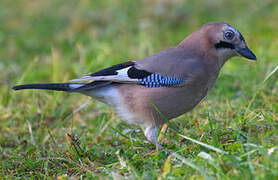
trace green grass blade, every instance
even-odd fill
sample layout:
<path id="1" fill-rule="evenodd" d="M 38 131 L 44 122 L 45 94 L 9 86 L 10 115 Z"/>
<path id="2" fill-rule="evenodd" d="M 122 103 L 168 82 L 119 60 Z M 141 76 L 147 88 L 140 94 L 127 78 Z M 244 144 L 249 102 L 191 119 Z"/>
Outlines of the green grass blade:
<path id="1" fill-rule="evenodd" d="M 172 153 L 171 155 L 182 161 L 182 162 L 188 166 L 189 166 L 194 169 L 201 173 L 205 178 L 205 179 L 212 180 L 213 178 L 206 173 L 203 168 L 199 167 L 193 163 L 189 160 L 176 153 Z"/>
<path id="2" fill-rule="evenodd" d="M 244 115 L 244 119 L 245 119 L 247 114 L 249 111 L 249 110 L 255 99 L 265 84 L 273 75 L 275 73 L 278 71 L 278 66 L 276 66 L 265 78 L 259 86 L 253 95 L 245 111 Z"/>
<path id="3" fill-rule="evenodd" d="M 178 134 L 180 136 L 184 138 L 193 142 L 194 143 L 198 144 L 207 148 L 216 152 L 223 154 L 228 154 L 228 153 L 220 149 L 207 144 L 201 142 L 191 138 L 184 135 Z"/>

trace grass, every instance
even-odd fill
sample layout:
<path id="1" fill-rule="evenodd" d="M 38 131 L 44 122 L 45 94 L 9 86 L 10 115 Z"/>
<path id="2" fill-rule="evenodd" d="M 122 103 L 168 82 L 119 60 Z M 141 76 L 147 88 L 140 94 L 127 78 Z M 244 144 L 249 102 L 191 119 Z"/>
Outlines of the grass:
<path id="1" fill-rule="evenodd" d="M 277 39 L 278 35 L 278 3 L 274 0 L 262 1 L 256 0 L 212 1 L 167 1 L 159 3 L 155 1 L 131 1 L 125 0 L 117 1 L 61 0 L 38 1 L 3 0 L 0 6 L 0 166 L 0 179 L 23 178 L 29 179 L 54 177 L 59 179 L 76 178 L 119 179 L 125 178 L 140 179 L 278 179 L 278 173 L 278 43 Z M 241 31 L 250 47 L 258 57 L 256 64 L 240 58 L 234 58 L 226 63 L 214 87 L 204 101 L 192 111 L 169 122 L 179 131 L 164 127 L 160 134 L 165 149 L 158 151 L 146 141 L 140 127 L 130 125 L 120 120 L 110 108 L 83 95 L 44 91 L 27 91 L 15 92 L 10 89 L 14 85 L 24 83 L 49 82 L 61 82 L 82 76 L 108 66 L 131 59 L 139 59 L 179 43 L 182 39 L 205 23 L 212 21 L 224 21 L 233 25 Z"/>

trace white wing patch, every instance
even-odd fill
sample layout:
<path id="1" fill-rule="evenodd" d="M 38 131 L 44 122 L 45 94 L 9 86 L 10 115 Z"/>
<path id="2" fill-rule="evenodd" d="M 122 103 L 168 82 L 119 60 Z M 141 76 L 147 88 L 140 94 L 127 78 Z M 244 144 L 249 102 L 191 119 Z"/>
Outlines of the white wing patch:
<path id="1" fill-rule="evenodd" d="M 128 70 L 132 67 L 129 67 L 115 71 L 119 74 L 116 75 L 119 77 L 125 77 L 126 78 L 127 77 L 128 79 Z"/>

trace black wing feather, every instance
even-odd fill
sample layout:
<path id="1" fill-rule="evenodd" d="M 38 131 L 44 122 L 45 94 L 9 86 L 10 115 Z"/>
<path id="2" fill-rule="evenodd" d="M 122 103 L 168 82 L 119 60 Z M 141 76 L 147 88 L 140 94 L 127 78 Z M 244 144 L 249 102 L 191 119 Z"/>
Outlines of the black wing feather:
<path id="1" fill-rule="evenodd" d="M 128 62 L 120 64 L 117 64 L 110 67 L 106 68 L 94 73 L 93 73 L 88 76 L 107 76 L 116 75 L 119 73 L 116 71 L 126 68 L 131 67 L 128 70 L 127 74 L 129 78 L 134 79 L 141 79 L 153 74 L 147 71 L 138 69 L 135 66 L 134 68 L 135 63 L 131 61 L 128 61 Z"/>
<path id="2" fill-rule="evenodd" d="M 136 68 L 134 66 L 130 68 L 127 72 L 128 73 L 128 77 L 132 79 L 142 79 L 152 74 L 152 73 L 149 72 L 144 70 L 140 70 Z"/>
<path id="3" fill-rule="evenodd" d="M 117 75 L 117 70 L 120 70 L 134 65 L 134 62 L 130 61 L 128 61 L 128 62 L 120 64 L 117 64 L 110 67 L 106 68 L 94 73 L 93 73 L 88 76 L 104 76 Z"/>

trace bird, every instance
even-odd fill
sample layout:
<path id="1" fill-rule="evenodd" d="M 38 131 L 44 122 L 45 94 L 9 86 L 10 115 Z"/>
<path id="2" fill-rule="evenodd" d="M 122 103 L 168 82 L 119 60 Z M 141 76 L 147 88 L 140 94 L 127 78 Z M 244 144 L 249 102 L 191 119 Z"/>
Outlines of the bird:
<path id="1" fill-rule="evenodd" d="M 29 84 L 14 86 L 13 90 L 32 89 L 41 89 L 63 91 L 70 93 L 80 93 L 102 102 L 113 108 L 121 119 L 129 123 L 138 125 L 143 128 L 146 139 L 158 148 L 163 148 L 158 142 L 159 127 L 167 121 L 175 118 L 193 109 L 207 94 L 209 90 L 213 87 L 221 69 L 227 60 L 235 56 L 240 56 L 252 60 L 257 60 L 256 56 L 248 47 L 242 34 L 233 26 L 223 22 L 211 22 L 201 26 L 201 28 L 187 36 L 185 39 L 175 46 L 138 60 L 132 60 L 106 68 L 83 77 L 71 80 L 64 83 Z"/>

